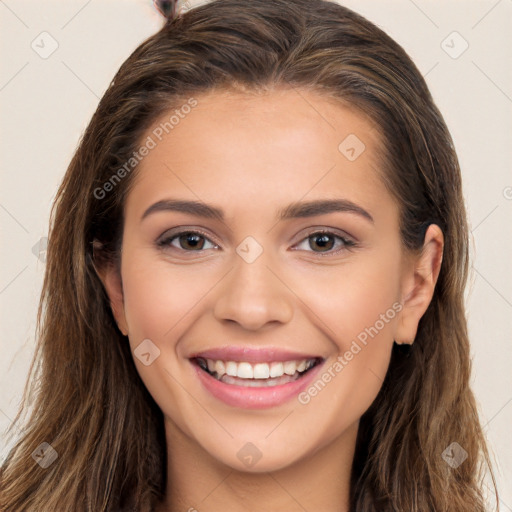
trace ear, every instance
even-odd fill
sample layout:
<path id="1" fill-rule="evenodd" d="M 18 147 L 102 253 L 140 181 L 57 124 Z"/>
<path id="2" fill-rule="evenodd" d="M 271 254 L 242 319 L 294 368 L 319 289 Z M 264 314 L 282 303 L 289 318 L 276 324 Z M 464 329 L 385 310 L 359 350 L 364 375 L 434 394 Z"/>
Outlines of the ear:
<path id="1" fill-rule="evenodd" d="M 431 302 L 441 266 L 444 244 L 444 238 L 441 230 L 436 224 L 431 224 L 425 233 L 424 244 L 419 255 L 412 256 L 404 277 L 402 287 L 402 300 L 403 308 L 400 314 L 395 340 L 399 344 L 412 344 L 416 335 L 419 322 Z"/>
<path id="2" fill-rule="evenodd" d="M 124 304 L 124 296 L 120 271 L 113 262 L 105 260 L 98 256 L 99 248 L 101 245 L 96 240 L 93 244 L 93 266 L 98 276 L 102 282 L 109 299 L 111 308 L 118 327 L 124 336 L 128 336 L 128 328 L 126 320 Z"/>

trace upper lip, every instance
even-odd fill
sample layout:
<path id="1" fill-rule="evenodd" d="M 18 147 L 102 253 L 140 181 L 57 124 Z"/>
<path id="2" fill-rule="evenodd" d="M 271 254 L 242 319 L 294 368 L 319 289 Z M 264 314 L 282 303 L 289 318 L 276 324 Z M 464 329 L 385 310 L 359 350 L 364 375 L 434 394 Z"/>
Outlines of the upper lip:
<path id="1" fill-rule="evenodd" d="M 227 361 L 256 363 L 275 362 L 280 362 L 298 360 L 305 360 L 318 358 L 323 359 L 317 354 L 310 354 L 276 348 L 254 348 L 234 346 L 214 348 L 194 353 L 189 358 L 202 358 L 206 359 Z"/>

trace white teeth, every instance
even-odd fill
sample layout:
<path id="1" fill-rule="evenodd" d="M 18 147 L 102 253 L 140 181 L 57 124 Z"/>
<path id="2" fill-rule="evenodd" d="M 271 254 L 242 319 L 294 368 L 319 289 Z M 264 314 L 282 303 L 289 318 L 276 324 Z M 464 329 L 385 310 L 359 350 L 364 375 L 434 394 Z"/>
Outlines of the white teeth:
<path id="1" fill-rule="evenodd" d="M 269 377 L 270 373 L 269 365 L 265 363 L 259 363 L 254 366 L 254 378 L 257 379 L 265 379 Z"/>
<path id="2" fill-rule="evenodd" d="M 227 384 L 240 386 L 245 387 L 269 387 L 286 384 L 286 383 L 291 382 L 300 378 L 298 373 L 294 376 L 284 375 L 282 377 L 271 379 L 241 379 L 232 377 L 227 375 L 223 375 L 219 380 Z"/>
<path id="3" fill-rule="evenodd" d="M 283 362 L 261 363 L 252 364 L 248 362 L 240 362 L 204 359 L 210 373 L 215 373 L 217 378 L 221 379 L 223 375 L 245 379 L 261 379 L 278 378 L 284 375 L 292 376 L 299 372 L 303 372 L 314 365 L 315 359 L 303 360 L 295 360 Z"/>
<path id="4" fill-rule="evenodd" d="M 249 363 L 243 362 L 238 364 L 238 367 L 236 376 L 242 378 L 249 379 L 253 379 L 253 375 L 256 378 L 260 378 L 256 375 L 254 375 L 256 371 Z"/>
<path id="5" fill-rule="evenodd" d="M 284 373 L 283 363 L 281 362 L 273 362 L 275 363 L 271 363 L 270 370 L 270 377 L 273 377 L 271 378 L 282 376 Z"/>
<path id="6" fill-rule="evenodd" d="M 214 371 L 220 376 L 226 373 L 224 362 L 220 360 L 218 360 L 214 362 Z M 207 360 L 208 366 L 211 360 Z"/>
<path id="7" fill-rule="evenodd" d="M 237 368 L 238 366 L 236 362 L 230 361 L 226 363 L 226 370 L 227 375 L 235 377 L 238 376 L 237 373 Z"/>
<path id="8" fill-rule="evenodd" d="M 293 375 L 297 369 L 297 365 L 295 361 L 288 361 L 284 363 L 284 373 L 288 375 Z"/>

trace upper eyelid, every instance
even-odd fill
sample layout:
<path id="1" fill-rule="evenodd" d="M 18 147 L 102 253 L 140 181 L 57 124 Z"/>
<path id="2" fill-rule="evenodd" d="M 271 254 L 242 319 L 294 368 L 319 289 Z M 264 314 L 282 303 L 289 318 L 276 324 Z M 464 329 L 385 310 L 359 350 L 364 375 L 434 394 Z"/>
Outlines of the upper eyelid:
<path id="1" fill-rule="evenodd" d="M 190 233 L 194 234 L 198 234 L 209 240 L 209 241 L 215 245 L 219 245 L 210 235 L 203 231 L 196 228 L 185 229 L 181 228 L 176 228 L 181 230 L 175 232 L 171 234 L 168 234 L 169 230 L 165 232 L 159 237 L 157 239 L 157 243 L 167 241 L 178 237 L 183 234 Z"/>

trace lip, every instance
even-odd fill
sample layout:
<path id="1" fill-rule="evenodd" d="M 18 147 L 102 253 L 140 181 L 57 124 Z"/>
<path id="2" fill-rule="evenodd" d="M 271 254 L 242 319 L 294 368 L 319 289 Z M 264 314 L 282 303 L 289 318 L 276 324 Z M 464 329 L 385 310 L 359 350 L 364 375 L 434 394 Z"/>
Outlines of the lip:
<path id="1" fill-rule="evenodd" d="M 189 359 L 198 358 L 227 361 L 257 363 L 263 363 L 280 362 L 296 360 L 304 360 L 316 358 L 325 359 L 317 354 L 307 354 L 289 351 L 277 348 L 263 348 L 255 349 L 247 347 L 242 347 L 230 346 L 211 349 L 195 353 L 189 356 Z"/>
<path id="2" fill-rule="evenodd" d="M 203 387 L 214 397 L 230 406 L 245 409 L 264 409 L 278 406 L 290 400 L 308 387 L 319 373 L 326 360 L 323 360 L 308 371 L 301 377 L 294 381 L 285 384 L 267 387 L 247 387 L 228 384 L 218 380 L 196 364 L 190 361 Z M 290 353 L 286 353 L 286 357 L 290 357 Z"/>

